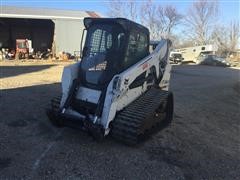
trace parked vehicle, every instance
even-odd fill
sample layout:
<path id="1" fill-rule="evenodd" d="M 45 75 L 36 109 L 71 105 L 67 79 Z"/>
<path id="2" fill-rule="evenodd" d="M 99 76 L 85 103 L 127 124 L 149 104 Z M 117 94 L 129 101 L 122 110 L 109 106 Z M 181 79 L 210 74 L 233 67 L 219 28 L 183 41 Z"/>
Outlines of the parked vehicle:
<path id="1" fill-rule="evenodd" d="M 32 41 L 27 39 L 16 39 L 16 50 L 15 59 L 28 59 L 30 54 L 33 52 L 32 45 Z"/>
<path id="2" fill-rule="evenodd" d="M 183 63 L 181 62 L 185 59 L 182 57 L 182 53 L 178 52 L 171 52 L 170 54 L 170 58 L 169 59 L 171 63 L 176 63 L 174 64 Z"/>
<path id="3" fill-rule="evenodd" d="M 208 44 L 210 45 L 195 46 L 183 48 L 177 49 L 174 50 L 177 52 L 179 52 L 183 55 L 181 56 L 185 59 L 182 61 L 188 62 L 192 62 L 197 63 L 197 58 L 202 54 L 208 55 L 209 54 L 214 54 L 217 50 L 217 46 L 216 46 L 213 44 Z"/>
<path id="4" fill-rule="evenodd" d="M 230 66 L 230 62 L 228 61 L 224 58 L 218 57 L 215 55 L 205 55 L 207 56 L 202 56 L 198 58 L 198 63 L 202 65 L 206 65 L 217 66 L 229 67 Z"/>

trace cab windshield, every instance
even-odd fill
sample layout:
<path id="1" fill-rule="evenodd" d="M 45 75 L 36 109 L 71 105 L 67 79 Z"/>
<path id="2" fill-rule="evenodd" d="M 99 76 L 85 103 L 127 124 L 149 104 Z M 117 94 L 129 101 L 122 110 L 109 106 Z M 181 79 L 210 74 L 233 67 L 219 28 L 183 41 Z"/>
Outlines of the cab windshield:
<path id="1" fill-rule="evenodd" d="M 85 73 L 85 81 L 88 83 L 97 85 L 98 84 L 102 84 L 109 80 L 108 79 L 114 75 L 114 71 L 117 66 L 117 62 L 120 54 L 124 47 L 123 42 L 124 44 L 125 35 L 119 26 L 114 24 L 96 24 L 88 27 L 87 35 L 83 52 L 83 56 L 81 64 L 81 68 Z"/>

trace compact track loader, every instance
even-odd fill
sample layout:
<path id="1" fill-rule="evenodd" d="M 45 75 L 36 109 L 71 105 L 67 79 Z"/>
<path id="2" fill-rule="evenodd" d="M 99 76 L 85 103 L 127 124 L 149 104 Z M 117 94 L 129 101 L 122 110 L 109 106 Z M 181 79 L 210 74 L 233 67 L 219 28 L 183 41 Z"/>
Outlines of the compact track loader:
<path id="1" fill-rule="evenodd" d="M 173 116 L 173 94 L 168 91 L 171 67 L 169 63 L 169 51 L 171 44 L 170 40 L 162 39 L 150 55 L 149 50 L 149 30 L 141 25 L 123 18 L 84 18 L 85 31 L 87 32 L 80 62 L 64 68 L 62 79 L 62 95 L 52 99 L 50 107 L 47 112 L 49 118 L 54 125 L 59 127 L 66 126 L 77 127 L 87 131 L 97 139 L 101 139 L 109 134 L 114 138 L 128 144 L 132 145 L 137 143 L 156 127 L 168 125 L 171 121 Z"/>

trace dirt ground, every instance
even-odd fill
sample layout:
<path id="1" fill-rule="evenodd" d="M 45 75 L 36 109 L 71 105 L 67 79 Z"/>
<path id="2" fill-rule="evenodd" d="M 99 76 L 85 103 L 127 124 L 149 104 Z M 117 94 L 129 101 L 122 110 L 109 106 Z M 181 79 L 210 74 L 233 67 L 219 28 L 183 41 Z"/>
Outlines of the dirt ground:
<path id="1" fill-rule="evenodd" d="M 0 62 L 0 167 L 0 179 L 139 179 L 238 179 L 240 175 L 240 118 L 240 73 L 239 69 L 203 66 L 187 65 L 174 66 L 172 71 L 171 88 L 175 97 L 175 111 L 172 125 L 156 134 L 136 147 L 129 147 L 115 141 L 109 137 L 102 142 L 97 142 L 83 132 L 68 128 L 57 129 L 51 125 L 46 116 L 45 109 L 50 99 L 61 91 L 60 81 L 62 70 L 67 63 L 44 63 L 32 62 L 28 63 Z"/>

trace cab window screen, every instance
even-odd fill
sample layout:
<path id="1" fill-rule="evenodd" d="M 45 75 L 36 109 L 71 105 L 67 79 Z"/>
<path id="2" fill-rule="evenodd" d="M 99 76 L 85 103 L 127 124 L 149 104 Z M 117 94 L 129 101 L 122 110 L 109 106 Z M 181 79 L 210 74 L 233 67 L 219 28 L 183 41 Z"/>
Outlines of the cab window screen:
<path id="1" fill-rule="evenodd" d="M 141 33 L 132 32 L 129 37 L 129 42 L 127 51 L 127 55 L 124 62 L 125 64 L 125 68 L 127 68 L 133 65 L 148 55 L 148 41 L 147 36 Z"/>
<path id="2" fill-rule="evenodd" d="M 90 45 L 90 56 L 93 56 L 98 53 L 102 53 L 106 51 L 106 49 L 109 49 L 112 45 L 112 34 L 111 34 L 108 32 L 104 30 L 100 29 L 96 29 L 93 34 L 91 38 Z"/>

